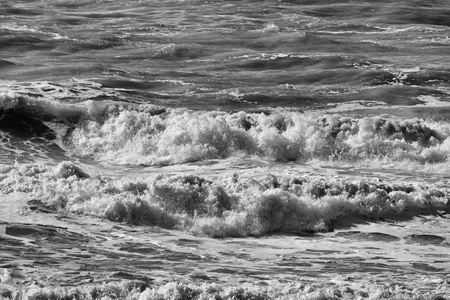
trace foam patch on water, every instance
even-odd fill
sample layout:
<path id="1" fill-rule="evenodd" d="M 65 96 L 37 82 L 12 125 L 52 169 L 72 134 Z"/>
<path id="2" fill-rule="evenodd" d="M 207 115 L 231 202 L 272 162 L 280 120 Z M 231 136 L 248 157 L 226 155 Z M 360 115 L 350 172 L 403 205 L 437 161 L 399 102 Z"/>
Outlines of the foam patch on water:
<path id="1" fill-rule="evenodd" d="M 53 39 L 57 40 L 64 39 L 68 39 L 68 37 L 67 36 L 63 36 L 57 33 L 48 32 L 44 32 L 34 28 L 29 27 L 24 25 L 20 25 L 13 23 L 5 23 L 1 25 L 0 24 L 0 29 L 9 30 L 7 31 L 25 32 L 49 36 Z"/>

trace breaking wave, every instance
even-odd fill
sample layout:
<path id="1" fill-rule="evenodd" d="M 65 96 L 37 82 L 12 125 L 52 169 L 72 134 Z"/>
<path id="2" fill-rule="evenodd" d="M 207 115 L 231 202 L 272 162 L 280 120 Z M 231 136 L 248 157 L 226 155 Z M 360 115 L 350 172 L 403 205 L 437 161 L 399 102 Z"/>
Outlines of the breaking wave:
<path id="1" fill-rule="evenodd" d="M 269 108 L 260 113 L 248 111 L 232 112 L 192 110 L 126 102 L 115 90 L 93 82 L 75 80 L 71 83 L 61 84 L 41 82 L 25 85 L 12 85 L 0 93 L 0 130 L 10 135 L 8 139 L 13 145 L 17 139 L 26 144 L 19 150 L 29 155 L 30 141 L 40 141 L 38 146 L 44 143 L 57 145 L 60 149 L 59 154 L 55 159 L 61 162 L 61 155 L 79 158 L 87 158 L 110 164 L 141 166 L 158 166 L 201 161 L 211 159 L 243 158 L 256 157 L 276 161 L 293 161 L 306 162 L 312 160 L 357 163 L 367 161 L 399 165 L 403 168 L 420 165 L 446 165 L 450 154 L 450 123 L 421 119 L 403 119 L 390 116 L 361 117 L 313 112 L 306 113 Z M 4 149 L 12 149 L 18 147 L 5 144 Z M 51 151 L 56 147 L 49 147 L 40 152 Z"/>
<path id="2" fill-rule="evenodd" d="M 143 175 L 139 177 L 110 177 L 98 175 L 92 176 L 71 162 L 64 162 L 53 168 L 36 164 L 19 164 L 3 169 L 0 176 L 0 191 L 7 194 L 16 191 L 29 193 L 34 199 L 33 206 L 50 211 L 90 215 L 132 225 L 155 226 L 170 229 L 175 229 L 212 237 L 235 237 L 258 236 L 273 232 L 295 233 L 328 231 L 334 229 L 334 224 L 350 217 L 375 219 L 384 216 L 400 216 L 407 213 L 418 214 L 426 210 L 448 209 L 449 193 L 447 189 L 431 185 L 427 185 L 384 182 L 376 178 L 368 180 L 352 180 L 302 174 L 287 176 L 279 174 L 268 174 L 267 170 L 257 175 L 254 170 L 235 172 L 227 172 L 218 176 L 176 175 Z"/>
<path id="3" fill-rule="evenodd" d="M 43 83 L 38 94 L 32 97 L 21 92 L 9 91 L 0 94 L 1 130 L 17 137 L 40 138 L 58 141 L 58 145 L 68 155 L 93 159 L 102 162 L 122 165 L 153 166 L 169 165 L 215 159 L 258 157 L 275 161 L 297 161 L 304 162 L 313 160 L 357 163 L 366 161 L 410 165 L 447 164 L 450 153 L 450 126 L 448 122 L 419 119 L 403 119 L 392 117 L 350 117 L 343 114 L 306 113 L 268 109 L 265 113 L 243 112 L 199 111 L 129 103 L 96 99 L 112 96 L 87 83 L 79 90 L 73 92 L 72 88 Z M 86 94 L 94 97 L 86 100 Z"/>
<path id="4" fill-rule="evenodd" d="M 89 119 L 79 124 L 70 136 L 70 146 L 77 155 L 120 164 L 137 165 L 164 165 L 199 161 L 207 159 L 221 159 L 235 156 L 242 157 L 256 156 L 277 161 L 307 161 L 313 159 L 325 160 L 356 161 L 367 159 L 381 159 L 391 161 L 410 161 L 422 164 L 430 164 L 447 162 L 450 151 L 450 145 L 447 138 L 450 131 L 450 124 L 416 119 L 403 120 L 390 117 L 373 117 L 353 118 L 342 115 L 322 115 L 311 113 L 288 112 L 254 113 L 239 112 L 235 113 L 196 111 L 181 109 L 163 109 L 152 106 L 144 106 L 131 110 L 123 107 L 109 106 L 104 112 L 102 118 Z"/>
<path id="5" fill-rule="evenodd" d="M 167 299 L 214 299 L 221 300 L 234 299 L 251 300 L 288 299 L 306 299 L 310 300 L 333 299 L 353 299 L 368 298 L 376 300 L 380 299 L 446 299 L 436 293 L 425 293 L 417 289 L 407 288 L 398 284 L 390 283 L 383 284 L 372 282 L 368 283 L 363 286 L 350 286 L 343 284 L 333 284 L 323 285 L 300 281 L 292 283 L 279 282 L 275 280 L 268 283 L 267 288 L 255 285 L 231 286 L 220 284 L 192 284 L 173 282 L 157 285 L 135 280 L 98 284 L 84 284 L 73 288 L 61 287 L 57 288 L 53 287 L 32 288 L 27 291 L 16 289 L 11 291 L 7 289 L 3 290 L 4 297 L 8 299 L 17 299 L 21 297 L 32 300 L 37 299 L 96 299 L 111 298 L 148 300 Z"/>
<path id="6" fill-rule="evenodd" d="M 380 299 L 446 299 L 442 296 L 421 292 L 420 290 L 407 288 L 398 284 L 390 283 L 383 284 L 372 282 L 368 283 L 363 286 L 351 286 L 340 284 L 323 285 L 301 281 L 290 283 L 271 281 L 266 288 L 256 285 L 231 286 L 220 284 L 192 284 L 172 282 L 158 285 L 135 280 L 100 284 L 84 284 L 73 288 L 61 287 L 57 288 L 51 287 L 34 288 L 24 291 L 17 289 L 11 291 L 7 289 L 3 290 L 4 297 L 8 299 L 17 299 L 21 297 L 32 300 L 37 299 L 95 299 L 112 298 L 148 300 L 167 299 L 214 299 L 221 300 L 234 299 L 251 300 L 288 299 L 306 299 L 310 300 L 333 299 L 353 299 L 368 298 L 376 300 Z"/>

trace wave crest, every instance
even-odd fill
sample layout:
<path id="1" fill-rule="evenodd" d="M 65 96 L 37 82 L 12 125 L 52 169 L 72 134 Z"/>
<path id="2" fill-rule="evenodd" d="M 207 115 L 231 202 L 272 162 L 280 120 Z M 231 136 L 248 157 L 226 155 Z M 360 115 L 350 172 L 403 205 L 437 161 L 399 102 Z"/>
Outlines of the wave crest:
<path id="1" fill-rule="evenodd" d="M 125 222 L 132 225 L 144 225 L 183 230 L 191 233 L 216 237 L 239 236 L 258 236 L 273 232 L 293 233 L 327 231 L 332 230 L 335 223 L 353 216 L 359 218 L 403 215 L 407 212 L 411 214 L 419 214 L 426 210 L 448 210 L 449 190 L 432 185 L 426 186 L 389 182 L 382 182 L 376 179 L 366 180 L 353 180 L 300 174 L 290 177 L 279 174 L 269 174 L 267 169 L 260 175 L 255 175 L 254 170 L 222 174 L 218 177 L 190 175 L 169 175 L 147 176 L 138 178 L 128 177 L 111 178 L 104 176 L 90 176 L 72 163 L 64 162 L 54 168 L 31 164 L 17 164 L 0 172 L 0 191 L 7 194 L 15 191 L 31 193 L 32 197 L 40 200 L 48 209 L 52 210 L 97 216 L 118 222 Z"/>
<path id="2" fill-rule="evenodd" d="M 353 118 L 340 115 L 321 115 L 310 113 L 281 112 L 269 114 L 192 111 L 182 109 L 158 110 L 151 106 L 132 110 L 118 107 L 107 110 L 107 114 L 101 122 L 96 119 L 89 120 L 77 126 L 71 137 L 72 151 L 78 155 L 121 164 L 140 165 L 164 165 L 199 161 L 207 159 L 220 159 L 232 157 L 255 156 L 278 161 L 305 161 L 313 159 L 350 161 L 379 158 L 395 161 L 408 160 L 420 163 L 435 163 L 447 161 L 450 150 L 447 137 L 450 131 L 448 124 L 416 119 L 405 120 L 401 119 L 376 117 Z"/>

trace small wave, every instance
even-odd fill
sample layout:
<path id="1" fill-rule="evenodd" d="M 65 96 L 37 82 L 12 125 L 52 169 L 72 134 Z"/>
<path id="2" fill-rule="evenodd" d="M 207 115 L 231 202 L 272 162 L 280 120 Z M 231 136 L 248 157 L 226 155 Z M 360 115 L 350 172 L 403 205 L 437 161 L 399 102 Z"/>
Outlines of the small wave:
<path id="1" fill-rule="evenodd" d="M 102 34 L 104 35 L 99 35 L 86 39 L 74 39 L 69 43 L 63 46 L 65 51 L 69 51 L 73 53 L 82 52 L 92 50 L 103 50 L 121 46 L 125 43 L 122 38 L 113 34 Z"/>
<path id="2" fill-rule="evenodd" d="M 449 81 L 450 77 L 450 72 L 447 70 L 422 69 L 416 66 L 412 67 L 393 67 L 393 66 L 380 63 L 364 61 L 354 61 L 353 66 L 358 69 L 371 71 L 370 76 L 366 79 L 370 85 L 393 85 L 414 86 L 418 87 L 423 86 L 430 86 L 441 83 L 446 85 Z"/>
<path id="3" fill-rule="evenodd" d="M 0 191 L 4 193 L 27 192 L 33 197 L 40 200 L 47 209 L 96 216 L 119 222 L 125 222 L 132 225 L 155 226 L 186 231 L 193 233 L 215 237 L 238 236 L 258 236 L 273 232 L 293 233 L 327 231 L 332 230 L 335 222 L 350 216 L 364 218 L 376 218 L 388 215 L 419 214 L 426 210 L 436 211 L 448 209 L 449 189 L 430 185 L 410 184 L 391 182 L 383 182 L 377 179 L 365 180 L 353 180 L 301 174 L 290 176 L 271 174 L 263 169 L 260 174 L 250 170 L 222 174 L 214 177 L 191 175 L 166 175 L 112 178 L 104 176 L 91 176 L 71 162 L 64 162 L 54 168 L 42 165 L 17 163 L 10 168 L 4 169 L 0 175 Z"/>
<path id="4" fill-rule="evenodd" d="M 7 60 L 1 59 L 0 60 L 0 69 L 2 69 L 10 67 L 15 65 L 16 64 Z"/>
<path id="5" fill-rule="evenodd" d="M 322 27 L 319 27 L 318 30 L 320 32 L 324 32 L 338 34 L 343 34 L 368 33 L 374 33 L 383 32 L 387 30 L 388 29 L 384 28 L 378 26 L 366 24 L 339 23 L 336 23 L 331 25 L 327 24 Z"/>
<path id="6" fill-rule="evenodd" d="M 173 43 L 169 44 L 158 45 L 149 56 L 155 59 L 159 59 L 171 61 L 186 60 L 195 59 L 200 58 L 206 56 L 208 50 L 203 46 L 195 44 L 176 44 Z"/>
<path id="7" fill-rule="evenodd" d="M 29 27 L 24 25 L 20 25 L 13 23 L 5 23 L 0 26 L 0 29 L 9 30 L 7 31 L 25 32 L 42 35 L 45 36 L 49 36 L 54 39 L 57 40 L 64 39 L 68 39 L 68 37 L 64 36 L 61 35 L 57 33 L 47 32 L 40 31 L 34 28 Z"/>
<path id="8" fill-rule="evenodd" d="M 244 60 L 239 66 L 251 70 L 267 70 L 271 69 L 276 70 L 287 70 L 291 68 L 310 68 L 313 70 L 322 70 L 333 69 L 348 68 L 361 61 L 359 58 L 338 55 L 334 56 L 332 55 L 308 56 L 289 54 L 284 54 L 264 54 L 257 56 L 249 56 L 248 60 Z"/>
<path id="9" fill-rule="evenodd" d="M 387 13 L 386 17 L 391 18 L 391 20 L 395 20 L 398 24 L 403 24 L 407 25 L 414 24 L 421 24 L 443 26 L 450 26 L 450 21 L 446 17 L 450 12 L 450 11 L 446 5 L 445 6 L 437 4 L 435 7 L 428 7 L 424 6 L 419 9 L 415 7 L 402 6 L 394 7 L 390 8 L 386 13 Z"/>
<path id="10" fill-rule="evenodd" d="M 41 9 L 33 8 L 33 9 L 22 7 L 24 6 L 18 5 L 16 6 L 8 4 L 2 4 L 0 7 L 2 14 L 9 15 L 27 16 L 30 17 L 42 15 L 44 11 Z"/>

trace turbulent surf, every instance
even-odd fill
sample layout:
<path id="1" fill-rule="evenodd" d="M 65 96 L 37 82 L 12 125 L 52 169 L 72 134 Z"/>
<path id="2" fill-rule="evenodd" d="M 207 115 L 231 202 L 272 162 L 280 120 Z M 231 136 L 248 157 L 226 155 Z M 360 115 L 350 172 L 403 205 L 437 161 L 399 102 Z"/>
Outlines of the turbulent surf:
<path id="1" fill-rule="evenodd" d="M 0 244 L 0 298 L 13 299 L 446 299 L 450 296 L 449 258 L 450 87 L 449 24 L 450 5 L 445 1 L 280 1 L 158 1 L 95 1 L 46 0 L 0 4 Z"/>

